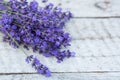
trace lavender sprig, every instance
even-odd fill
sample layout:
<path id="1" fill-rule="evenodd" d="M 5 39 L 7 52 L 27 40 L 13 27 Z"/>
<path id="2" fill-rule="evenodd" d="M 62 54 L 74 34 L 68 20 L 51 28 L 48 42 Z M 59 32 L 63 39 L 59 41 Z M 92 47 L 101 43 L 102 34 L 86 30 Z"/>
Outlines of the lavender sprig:
<path id="1" fill-rule="evenodd" d="M 51 76 L 51 72 L 50 71 L 45 65 L 41 64 L 39 60 L 35 57 L 32 55 L 31 55 L 27 57 L 26 60 L 27 63 L 31 63 L 32 67 L 35 68 L 35 69 L 38 73 L 46 76 L 46 77 L 50 77 Z"/>

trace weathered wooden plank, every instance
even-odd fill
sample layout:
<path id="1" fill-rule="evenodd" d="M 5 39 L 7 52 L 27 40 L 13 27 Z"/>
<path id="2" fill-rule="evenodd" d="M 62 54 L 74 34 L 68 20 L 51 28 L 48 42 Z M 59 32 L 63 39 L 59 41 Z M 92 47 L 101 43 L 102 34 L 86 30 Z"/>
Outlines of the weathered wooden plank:
<path id="1" fill-rule="evenodd" d="M 61 8 L 62 7 L 66 10 L 70 10 L 73 14 L 75 17 L 109 17 L 120 16 L 120 11 L 119 9 L 120 5 L 119 7 L 120 1 L 118 0 L 88 0 L 90 1 L 86 0 L 77 0 L 73 1 L 73 0 L 72 1 L 68 0 L 49 0 L 49 2 L 51 2 L 57 5 L 61 4 Z M 42 2 L 40 1 L 39 1 L 40 5 L 44 5 L 40 3 Z M 27 1 L 31 1 L 33 0 L 29 0 Z"/>
<path id="2" fill-rule="evenodd" d="M 45 77 L 41 75 L 35 74 L 21 74 L 7 75 L 0 75 L 0 79 L 3 80 L 40 80 L 38 79 L 43 80 L 89 80 L 87 79 L 92 80 L 119 80 L 120 78 L 120 73 L 58 73 L 60 74 L 56 73 L 53 73 L 52 77 L 48 78 Z"/>

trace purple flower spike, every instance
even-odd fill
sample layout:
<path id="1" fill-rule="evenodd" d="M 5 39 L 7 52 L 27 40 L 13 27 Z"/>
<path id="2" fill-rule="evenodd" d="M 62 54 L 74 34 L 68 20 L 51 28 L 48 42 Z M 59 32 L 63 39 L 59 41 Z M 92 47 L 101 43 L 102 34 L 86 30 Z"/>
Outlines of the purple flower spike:
<path id="1" fill-rule="evenodd" d="M 46 76 L 46 77 L 50 77 L 51 76 L 51 72 L 50 71 L 45 65 L 41 64 L 39 60 L 35 57 L 32 55 L 31 55 L 27 57 L 26 60 L 27 63 L 31 63 L 33 68 L 35 68 L 35 69 L 38 73 Z"/>

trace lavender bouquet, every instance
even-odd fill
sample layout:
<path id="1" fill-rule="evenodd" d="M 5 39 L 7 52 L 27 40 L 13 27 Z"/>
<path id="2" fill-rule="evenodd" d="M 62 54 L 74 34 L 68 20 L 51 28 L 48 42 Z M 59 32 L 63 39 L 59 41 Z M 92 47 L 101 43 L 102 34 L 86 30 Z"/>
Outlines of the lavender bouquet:
<path id="1" fill-rule="evenodd" d="M 0 21 L 0 32 L 3 33 L 3 41 L 8 43 L 15 48 L 20 48 L 20 46 L 24 46 L 22 47 L 28 50 L 31 48 L 33 49 L 33 52 L 39 52 L 40 56 L 42 54 L 43 56 L 48 57 L 54 57 L 56 58 L 58 63 L 62 62 L 65 58 L 69 58 L 74 56 L 75 54 L 76 53 L 69 51 L 71 50 L 63 50 L 61 49 L 71 45 L 70 44 L 71 38 L 69 34 L 64 31 L 65 23 L 69 21 L 72 17 L 72 13 L 69 11 L 64 12 L 59 6 L 54 6 L 54 4 L 50 3 L 46 4 L 46 6 L 42 7 L 42 6 L 40 7 L 38 3 L 34 0 L 32 2 L 28 3 L 27 0 L 20 0 L 22 1 L 14 0 L 9 0 L 8 2 L 1 0 L 0 1 L 0 16 L 1 14 Z M 44 75 L 47 77 L 51 76 L 51 72 L 48 68 L 48 67 L 42 64 L 37 57 L 31 54 L 31 55 L 26 54 L 23 48 L 23 51 L 26 55 L 27 56 L 25 60 L 26 60 L 26 62 L 31 64 L 34 69 L 40 74 Z M 42 0 L 43 3 L 45 3 L 48 1 L 46 0 Z"/>

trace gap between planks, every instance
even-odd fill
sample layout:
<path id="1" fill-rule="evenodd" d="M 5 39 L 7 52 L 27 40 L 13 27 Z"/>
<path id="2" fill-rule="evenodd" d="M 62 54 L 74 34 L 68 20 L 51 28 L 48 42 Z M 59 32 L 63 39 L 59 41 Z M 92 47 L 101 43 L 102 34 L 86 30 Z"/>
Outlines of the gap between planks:
<path id="1" fill-rule="evenodd" d="M 61 73 L 91 73 L 89 74 L 94 73 L 120 73 L 120 71 L 82 71 L 80 72 L 51 72 L 52 74 L 56 73 L 60 74 Z M 25 74 L 39 74 L 36 72 L 31 72 L 27 73 L 29 72 L 18 73 L 14 72 L 16 73 L 0 73 L 0 75 L 12 75 Z"/>
<path id="2" fill-rule="evenodd" d="M 60 74 L 56 73 L 53 73 L 51 77 L 47 78 L 44 76 L 37 74 L 15 74 L 11 75 L 13 74 L 9 75 L 0 75 L 0 79 L 3 80 L 40 80 L 38 79 L 43 80 L 89 80 L 87 79 L 92 80 L 119 80 L 120 79 L 120 75 L 117 73 L 101 73 L 103 74 L 99 73 L 90 73 L 92 74 L 86 73 L 58 73 Z"/>

